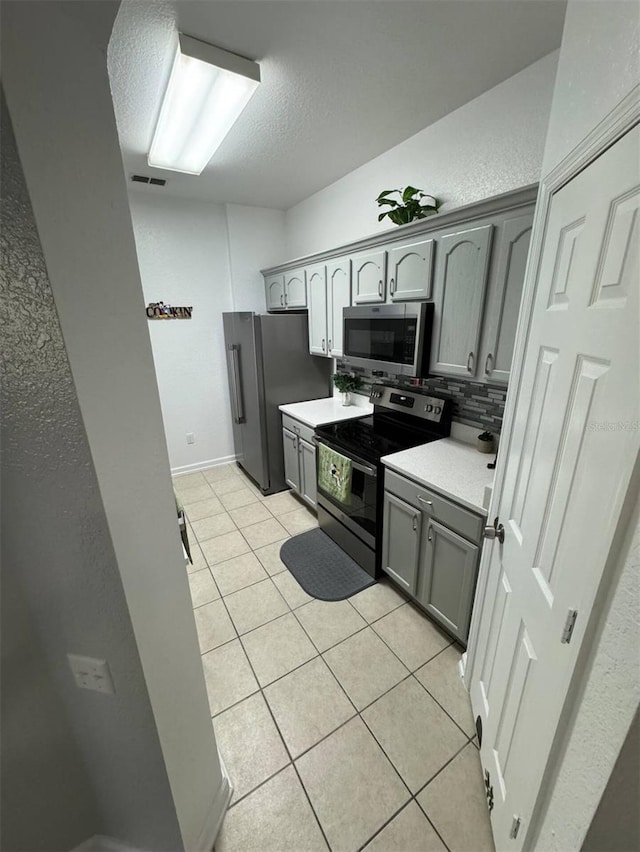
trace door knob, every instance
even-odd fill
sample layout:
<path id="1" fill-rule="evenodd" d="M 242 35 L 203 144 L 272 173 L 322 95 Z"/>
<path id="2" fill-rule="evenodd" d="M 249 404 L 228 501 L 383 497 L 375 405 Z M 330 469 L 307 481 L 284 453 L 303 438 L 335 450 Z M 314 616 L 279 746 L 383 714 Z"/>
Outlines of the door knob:
<path id="1" fill-rule="evenodd" d="M 505 533 L 503 524 L 499 523 L 499 519 L 497 516 L 494 520 L 493 525 L 488 525 L 484 527 L 483 537 L 489 539 L 497 539 L 502 544 L 504 543 Z"/>

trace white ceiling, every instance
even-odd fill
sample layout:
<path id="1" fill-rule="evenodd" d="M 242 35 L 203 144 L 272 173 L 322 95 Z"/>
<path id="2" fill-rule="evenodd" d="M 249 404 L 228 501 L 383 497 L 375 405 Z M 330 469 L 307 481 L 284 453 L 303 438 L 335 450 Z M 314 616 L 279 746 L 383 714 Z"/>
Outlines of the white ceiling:
<path id="1" fill-rule="evenodd" d="M 168 178 L 165 189 L 145 188 L 147 192 L 161 192 L 219 202 L 230 202 L 286 209 L 466 103 L 559 46 L 565 10 L 564 0 L 291 0 L 162 0 L 123 0 L 110 44 L 109 67 L 126 171 Z M 169 72 L 178 30 L 260 62 L 263 83 L 209 165 L 199 177 L 149 168 L 146 158 Z"/>

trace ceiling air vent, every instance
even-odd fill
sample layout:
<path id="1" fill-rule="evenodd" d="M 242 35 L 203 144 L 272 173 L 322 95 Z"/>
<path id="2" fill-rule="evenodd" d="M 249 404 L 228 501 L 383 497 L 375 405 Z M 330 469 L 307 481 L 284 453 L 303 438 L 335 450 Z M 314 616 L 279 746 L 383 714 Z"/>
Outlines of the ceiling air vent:
<path id="1" fill-rule="evenodd" d="M 133 182 L 138 182 L 158 186 L 165 186 L 166 182 L 166 179 L 157 178 L 141 175 L 135 174 L 130 177 Z"/>

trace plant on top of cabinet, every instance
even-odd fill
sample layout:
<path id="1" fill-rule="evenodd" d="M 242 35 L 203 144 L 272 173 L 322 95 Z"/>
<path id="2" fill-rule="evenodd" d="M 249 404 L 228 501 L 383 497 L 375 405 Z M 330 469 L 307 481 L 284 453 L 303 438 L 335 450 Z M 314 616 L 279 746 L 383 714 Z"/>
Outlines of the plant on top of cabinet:
<path id="1" fill-rule="evenodd" d="M 391 190 L 386 190 L 380 193 L 376 200 L 379 206 L 387 205 L 392 208 L 379 214 L 378 222 L 387 216 L 395 225 L 402 225 L 417 220 L 425 218 L 438 212 L 442 201 L 412 186 L 408 186 L 403 189 Z M 397 195 L 400 201 L 391 196 Z"/>

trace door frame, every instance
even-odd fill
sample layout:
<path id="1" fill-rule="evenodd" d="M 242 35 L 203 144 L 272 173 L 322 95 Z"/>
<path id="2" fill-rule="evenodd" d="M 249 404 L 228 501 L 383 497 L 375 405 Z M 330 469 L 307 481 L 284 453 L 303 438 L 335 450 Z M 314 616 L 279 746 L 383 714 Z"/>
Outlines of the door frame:
<path id="1" fill-rule="evenodd" d="M 511 444 L 516 409 L 520 398 L 520 385 L 532 321 L 537 281 L 548 228 L 551 205 L 554 195 L 629 131 L 640 122 L 640 85 L 634 87 L 610 113 L 555 167 L 540 182 L 514 349 L 513 363 L 506 401 L 502 433 L 497 455 L 495 481 L 488 512 L 490 518 L 494 516 L 500 503 Z M 575 665 L 560 715 L 536 802 L 527 830 L 524 849 L 533 848 L 548 805 L 565 744 L 571 732 L 576 705 L 579 701 L 586 676 L 588 658 L 594 646 L 603 605 L 615 576 L 621 542 L 635 497 L 632 492 L 638 476 L 634 474 L 620 514 L 611 549 L 590 612 L 584 614 L 587 624 L 578 652 Z M 472 673 L 479 659 L 478 641 L 481 628 L 484 604 L 498 580 L 498 570 L 491 571 L 491 557 L 494 543 L 487 542 L 482 553 L 467 650 L 460 664 L 461 674 L 468 690 Z"/>

